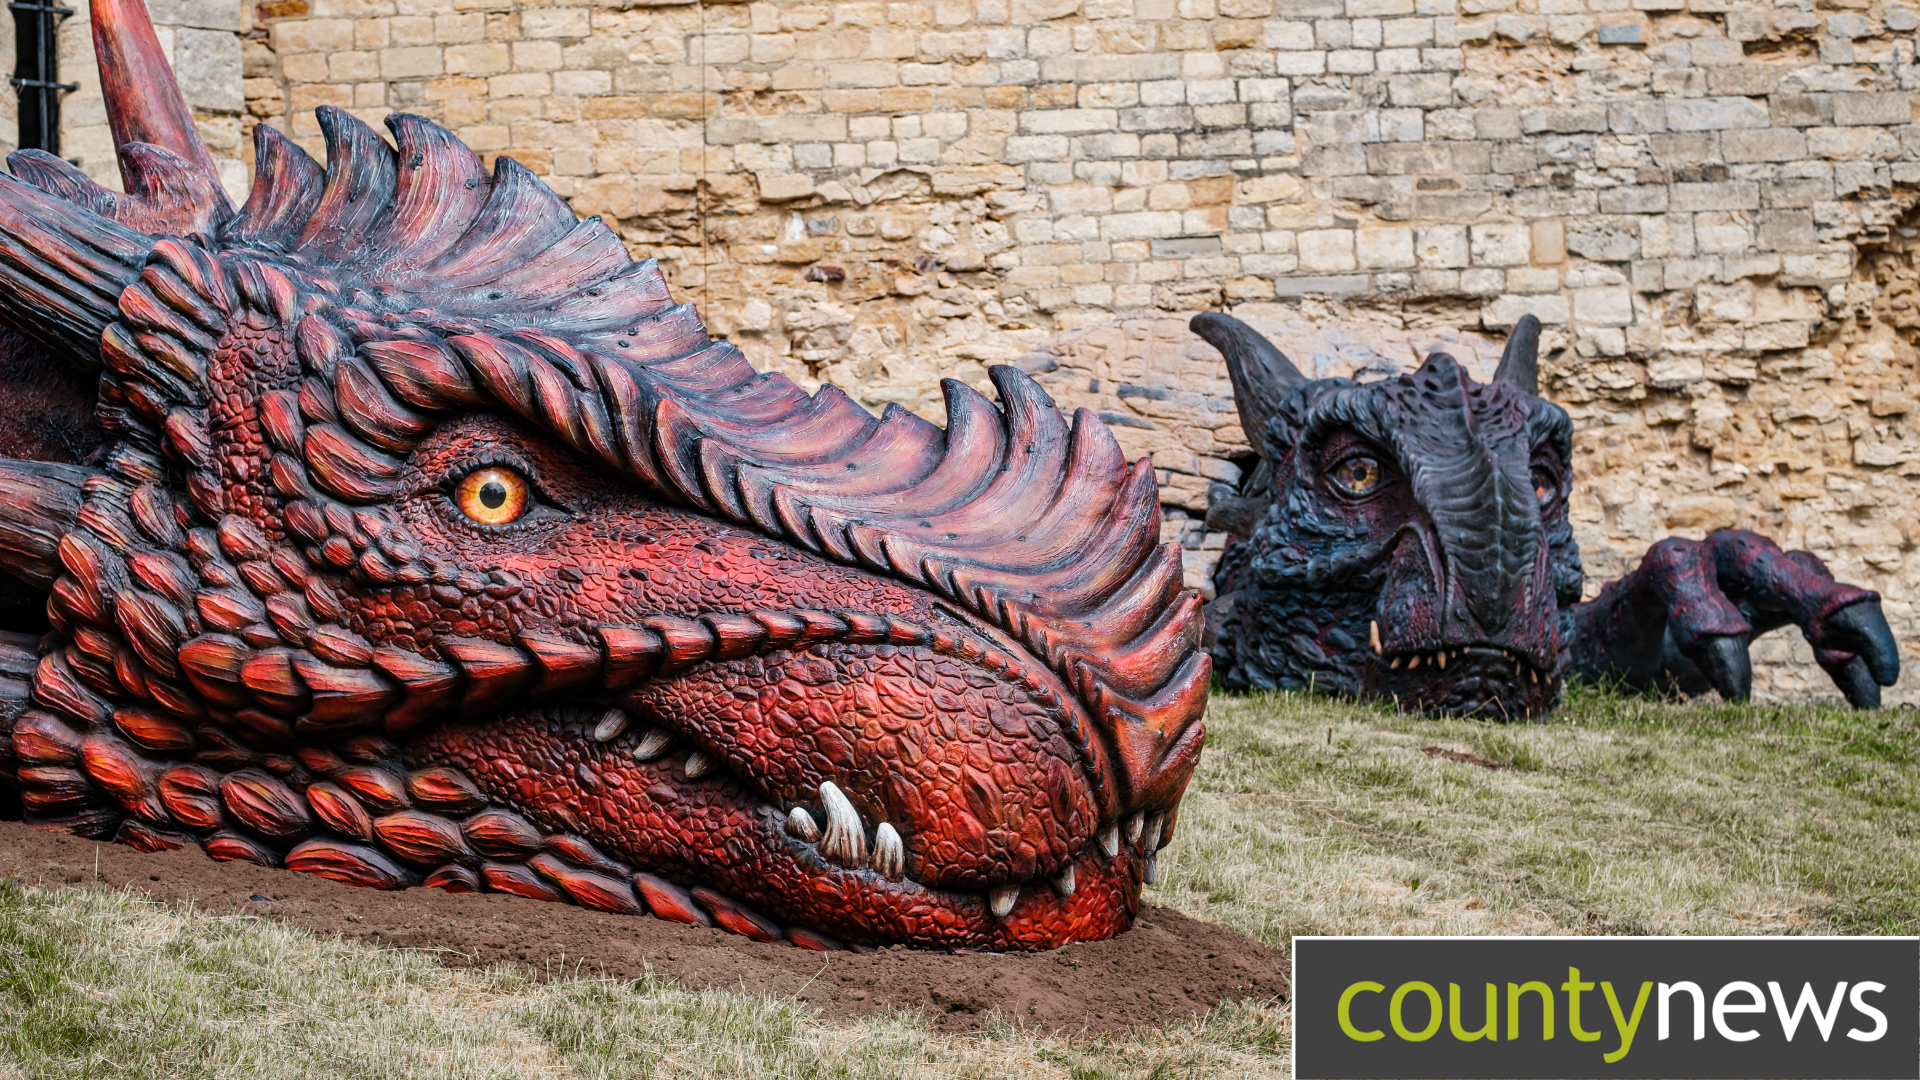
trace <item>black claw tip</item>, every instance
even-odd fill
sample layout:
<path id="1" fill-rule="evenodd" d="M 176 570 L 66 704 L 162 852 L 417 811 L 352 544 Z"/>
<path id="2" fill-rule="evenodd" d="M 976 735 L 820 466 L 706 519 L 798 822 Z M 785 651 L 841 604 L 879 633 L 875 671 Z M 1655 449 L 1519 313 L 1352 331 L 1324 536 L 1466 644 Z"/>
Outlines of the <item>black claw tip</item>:
<path id="1" fill-rule="evenodd" d="M 1898 680 L 1900 664 L 1896 641 L 1877 601 L 1871 600 L 1848 605 L 1828 617 L 1823 628 L 1823 643 L 1826 647 L 1854 653 L 1863 664 L 1864 671 L 1878 686 L 1891 686 Z M 1876 690 L 1873 700 L 1877 706 L 1879 696 Z"/>
<path id="2" fill-rule="evenodd" d="M 1751 695 L 1752 674 L 1747 641 L 1744 636 L 1724 635 L 1705 638 L 1693 648 L 1691 658 L 1707 677 L 1712 686 L 1728 702 L 1745 702 Z"/>
<path id="3" fill-rule="evenodd" d="M 1881 687 L 1869 670 L 1869 666 L 1862 657 L 1856 656 L 1832 671 L 1832 677 L 1850 704 L 1857 709 L 1877 709 L 1881 703 Z"/>

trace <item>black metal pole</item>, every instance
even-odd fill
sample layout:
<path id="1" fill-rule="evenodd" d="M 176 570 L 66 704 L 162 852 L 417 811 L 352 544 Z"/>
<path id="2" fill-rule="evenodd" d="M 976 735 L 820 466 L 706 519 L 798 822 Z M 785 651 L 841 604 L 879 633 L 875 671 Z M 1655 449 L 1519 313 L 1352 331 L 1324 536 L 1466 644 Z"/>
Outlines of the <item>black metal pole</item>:
<path id="1" fill-rule="evenodd" d="M 16 19 L 16 67 L 11 82 L 17 89 L 19 100 L 18 146 L 23 149 L 38 149 L 57 154 L 59 150 L 59 93 L 79 89 L 77 84 L 58 82 L 57 61 L 57 32 L 60 21 L 75 13 L 73 9 L 35 2 L 9 2 L 8 7 Z"/>

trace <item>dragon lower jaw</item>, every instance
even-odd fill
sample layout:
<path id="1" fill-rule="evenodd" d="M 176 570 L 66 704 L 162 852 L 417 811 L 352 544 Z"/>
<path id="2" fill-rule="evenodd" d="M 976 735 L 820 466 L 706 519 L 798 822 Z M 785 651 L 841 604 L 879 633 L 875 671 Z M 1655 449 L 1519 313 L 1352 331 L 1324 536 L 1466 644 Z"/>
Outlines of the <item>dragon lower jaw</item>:
<path id="1" fill-rule="evenodd" d="M 650 875 L 687 888 L 711 910 L 727 897 L 773 928 L 783 922 L 848 942 L 979 949 L 1050 948 L 1072 941 L 1104 938 L 1128 928 L 1139 906 L 1140 888 L 1154 873 L 1154 854 L 1168 833 L 1165 815 L 1136 815 L 1102 829 L 1062 867 L 1045 877 L 968 892 L 925 885 L 915 876 L 936 877 L 939 869 L 922 865 L 914 838 L 890 823 L 865 820 L 834 782 L 821 783 L 823 806 L 782 808 L 728 768 L 721 757 L 661 728 L 621 724 L 599 710 L 526 712 L 477 726 L 449 726 L 424 734 L 406 749 L 410 766 L 449 766 L 463 773 L 493 804 L 511 807 L 553 835 L 578 834 L 609 854 L 614 876 Z M 640 888 L 637 894 L 655 909 L 662 906 Z"/>
<path id="2" fill-rule="evenodd" d="M 1369 657 L 1362 678 L 1363 692 L 1368 696 L 1393 700 L 1402 711 L 1454 715 L 1474 715 L 1497 719 L 1530 719 L 1545 716 L 1560 697 L 1563 682 L 1554 669 L 1541 667 L 1531 656 L 1501 646 L 1467 645 L 1428 651 L 1389 652 Z"/>

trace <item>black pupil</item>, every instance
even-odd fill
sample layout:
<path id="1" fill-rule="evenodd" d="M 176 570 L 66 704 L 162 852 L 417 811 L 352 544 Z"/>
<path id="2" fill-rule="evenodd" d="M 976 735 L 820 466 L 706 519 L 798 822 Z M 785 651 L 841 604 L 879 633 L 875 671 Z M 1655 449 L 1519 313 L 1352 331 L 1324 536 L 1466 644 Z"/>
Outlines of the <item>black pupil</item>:
<path id="1" fill-rule="evenodd" d="M 490 481 L 483 485 L 479 492 L 479 499 L 484 506 L 490 509 L 499 509 L 506 501 L 508 493 L 503 485 L 497 481 Z"/>
<path id="2" fill-rule="evenodd" d="M 1378 465 L 1370 459 L 1360 458 L 1347 461 L 1341 471 L 1344 484 L 1351 489 L 1365 489 L 1373 484 L 1377 476 Z"/>

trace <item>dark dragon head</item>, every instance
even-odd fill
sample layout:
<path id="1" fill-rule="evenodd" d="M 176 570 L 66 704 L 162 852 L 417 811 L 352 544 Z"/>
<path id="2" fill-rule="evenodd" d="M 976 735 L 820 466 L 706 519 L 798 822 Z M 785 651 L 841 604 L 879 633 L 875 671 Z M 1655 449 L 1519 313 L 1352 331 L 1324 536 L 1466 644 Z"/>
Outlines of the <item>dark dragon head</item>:
<path id="1" fill-rule="evenodd" d="M 1567 412 L 1537 396 L 1538 321 L 1528 315 L 1515 327 L 1492 383 L 1480 384 L 1451 356 L 1436 352 L 1414 373 L 1365 384 L 1346 379 L 1309 380 L 1259 332 L 1228 315 L 1196 316 L 1191 327 L 1225 355 L 1243 427 L 1261 459 L 1243 489 L 1245 534 L 1230 545 L 1216 575 L 1215 661 L 1226 685 L 1238 688 L 1294 688 L 1394 700 L 1402 709 L 1519 719 L 1545 715 L 1561 694 L 1573 604 L 1581 598 L 1582 569 L 1567 514 L 1572 427 Z"/>
<path id="2" fill-rule="evenodd" d="M 1161 545 L 1154 475 L 1084 410 L 1069 421 L 1016 369 L 994 370 L 999 403 L 950 380 L 944 430 L 895 407 L 876 418 L 832 386 L 810 396 L 782 376 L 756 373 L 598 219 L 585 220 L 510 158 L 493 168 L 425 118 L 391 115 L 391 142 L 342 111 L 321 109 L 326 167 L 265 125 L 256 128 L 257 176 L 243 208 L 223 197 L 137 0 L 102 0 L 92 10 L 129 193 L 107 192 L 50 155 L 20 153 L 0 185 L 0 320 L 65 371 L 98 372 L 97 450 L 85 464 L 0 461 L 0 563 L 48 599 L 51 623 L 0 760 L 32 819 L 150 847 L 182 846 L 372 886 L 495 890 L 721 926 L 762 939 L 981 948 L 1046 947 L 1126 929 L 1198 756 L 1209 677 L 1197 594 L 1181 589 L 1178 547 Z"/>

